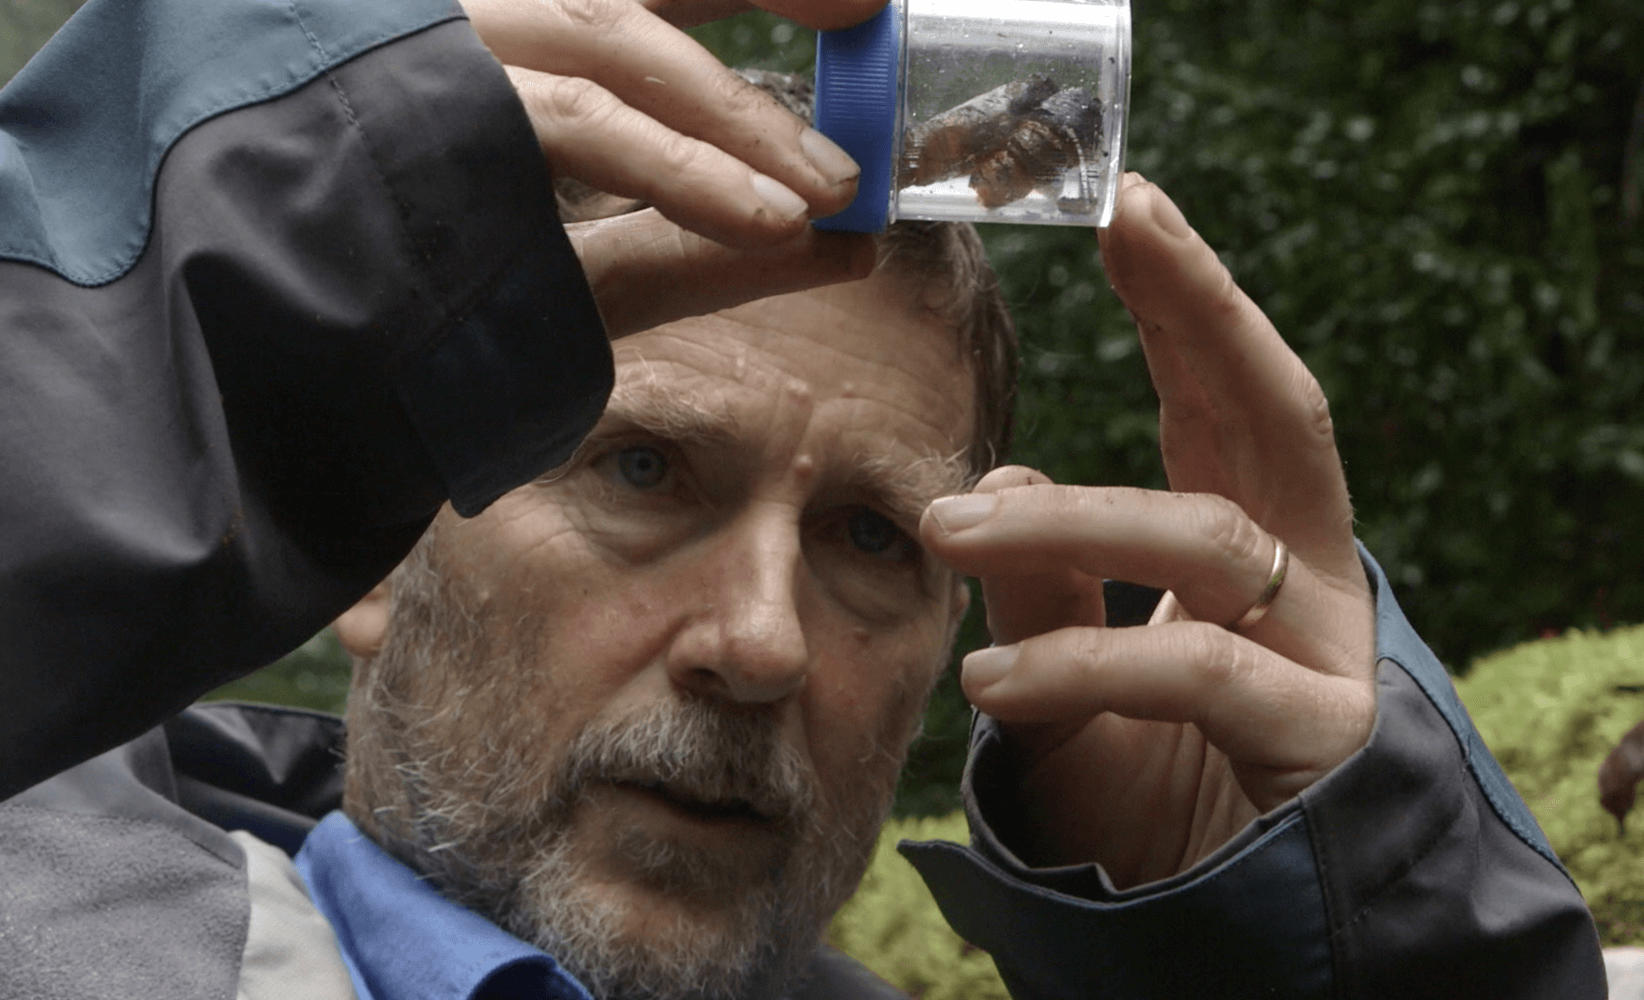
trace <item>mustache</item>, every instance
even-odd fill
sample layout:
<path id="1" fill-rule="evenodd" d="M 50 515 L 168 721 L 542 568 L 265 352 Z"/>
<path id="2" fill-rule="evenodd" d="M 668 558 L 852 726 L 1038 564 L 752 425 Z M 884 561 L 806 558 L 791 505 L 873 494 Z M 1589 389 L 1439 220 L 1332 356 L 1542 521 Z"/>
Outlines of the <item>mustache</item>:
<path id="1" fill-rule="evenodd" d="M 810 815 L 817 799 L 814 778 L 797 750 L 783 740 L 775 716 L 765 713 L 734 711 L 700 699 L 660 701 L 638 715 L 608 723 L 587 725 L 573 740 L 562 759 L 556 809 L 565 814 L 593 788 L 603 785 L 633 785 L 655 792 L 688 810 L 721 816 L 739 815 L 782 826 L 794 826 Z"/>

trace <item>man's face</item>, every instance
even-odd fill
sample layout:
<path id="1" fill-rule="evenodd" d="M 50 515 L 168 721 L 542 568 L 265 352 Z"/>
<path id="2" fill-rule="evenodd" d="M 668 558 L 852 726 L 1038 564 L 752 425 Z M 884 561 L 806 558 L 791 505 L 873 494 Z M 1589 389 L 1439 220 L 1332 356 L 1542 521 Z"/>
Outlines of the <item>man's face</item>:
<path id="1" fill-rule="evenodd" d="M 351 703 L 350 812 L 459 899 L 554 952 L 598 992 L 759 991 L 812 951 L 821 925 L 859 880 L 920 711 L 964 604 L 963 588 L 916 543 L 922 506 L 961 485 L 974 393 L 951 329 L 917 307 L 902 282 L 880 275 L 869 281 L 776 298 L 631 336 L 616 346 L 617 385 L 605 417 L 569 466 L 510 494 L 470 522 L 446 513 L 395 583 L 393 618 L 382 654 L 364 667 Z"/>

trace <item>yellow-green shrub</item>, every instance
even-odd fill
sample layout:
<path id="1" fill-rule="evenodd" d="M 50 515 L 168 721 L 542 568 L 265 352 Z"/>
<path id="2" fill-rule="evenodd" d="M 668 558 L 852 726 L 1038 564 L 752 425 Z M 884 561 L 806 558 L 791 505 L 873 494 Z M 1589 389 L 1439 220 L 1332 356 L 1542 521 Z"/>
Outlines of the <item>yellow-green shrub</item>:
<path id="1" fill-rule="evenodd" d="M 948 927 L 922 879 L 908 862 L 894 851 L 900 839 L 968 841 L 968 831 L 962 813 L 947 816 L 894 820 L 886 825 L 862 885 L 833 921 L 828 937 L 833 946 L 857 959 L 886 980 L 919 1000 L 1009 1000 L 989 955 L 965 943 Z"/>
<path id="2" fill-rule="evenodd" d="M 1528 643 L 1478 661 L 1457 687 L 1485 740 L 1538 819 L 1554 850 L 1564 860 L 1593 910 L 1606 943 L 1644 943 L 1644 810 L 1635 811 L 1624 835 L 1599 805 L 1596 782 L 1598 765 L 1623 734 L 1644 717 L 1644 625 L 1605 633 L 1573 631 L 1562 637 Z"/>

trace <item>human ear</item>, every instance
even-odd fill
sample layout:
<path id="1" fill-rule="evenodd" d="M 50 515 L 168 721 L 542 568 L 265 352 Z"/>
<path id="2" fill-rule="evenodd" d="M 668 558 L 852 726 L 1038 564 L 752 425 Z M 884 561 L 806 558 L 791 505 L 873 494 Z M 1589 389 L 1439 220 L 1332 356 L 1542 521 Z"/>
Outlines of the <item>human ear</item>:
<path id="1" fill-rule="evenodd" d="M 967 577 L 953 572 L 951 585 L 953 589 L 943 652 L 939 662 L 945 666 L 951 659 L 958 635 L 972 598 L 970 586 Z"/>
<path id="2" fill-rule="evenodd" d="M 952 628 L 956 631 L 965 616 L 971 601 L 971 591 L 967 579 L 959 574 L 953 574 L 953 580 L 954 596 L 952 618 Z"/>
<path id="3" fill-rule="evenodd" d="M 372 659 L 380 652 L 388 630 L 392 591 L 390 579 L 384 579 L 354 605 L 335 620 L 334 628 L 343 646 L 356 661 Z"/>

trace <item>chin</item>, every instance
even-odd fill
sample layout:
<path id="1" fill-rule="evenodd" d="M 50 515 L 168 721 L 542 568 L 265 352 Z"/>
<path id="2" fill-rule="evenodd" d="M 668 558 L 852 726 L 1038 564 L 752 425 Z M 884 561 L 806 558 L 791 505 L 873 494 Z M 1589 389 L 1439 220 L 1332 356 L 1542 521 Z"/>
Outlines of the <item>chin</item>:
<path id="1" fill-rule="evenodd" d="M 707 895 L 686 876 L 610 872 L 610 857 L 575 861 L 568 849 L 560 859 L 547 859 L 523 880 L 506 923 L 507 929 L 547 951 L 601 1000 L 755 1000 L 782 995 L 808 963 L 831 907 L 819 900 L 801 901 L 785 890 L 783 878 L 746 878 L 740 889 Z"/>

